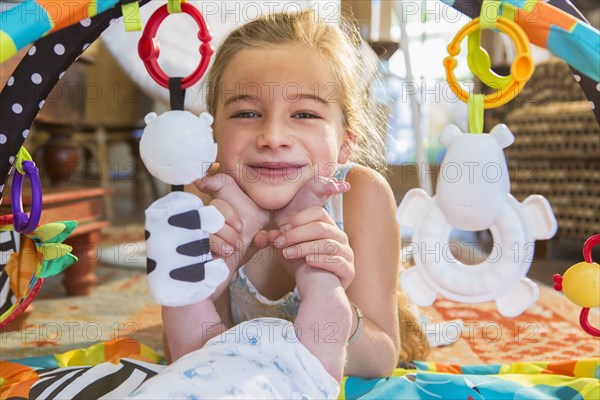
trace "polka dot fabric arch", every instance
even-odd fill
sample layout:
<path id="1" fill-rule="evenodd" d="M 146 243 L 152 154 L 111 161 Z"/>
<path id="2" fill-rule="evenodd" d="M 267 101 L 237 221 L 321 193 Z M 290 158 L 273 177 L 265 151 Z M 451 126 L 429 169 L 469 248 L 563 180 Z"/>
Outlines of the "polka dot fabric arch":
<path id="1" fill-rule="evenodd" d="M 108 26 L 113 19 L 121 16 L 121 7 L 116 7 L 93 17 L 71 22 L 70 26 L 64 28 L 66 21 L 55 24 L 48 32 L 58 31 L 35 42 L 8 80 L 0 95 L 0 203 L 6 182 L 14 165 L 17 154 L 29 132 L 32 123 L 50 92 L 67 69 L 81 54 Z M 60 244 L 78 224 L 73 220 L 39 226 L 31 235 L 20 235 L 13 231 L 12 215 L 0 216 L 0 328 L 22 313 L 36 296 L 45 277 L 58 274 L 77 259 L 70 254 L 71 247 Z M 36 34 L 40 36 L 47 32 L 38 30 L 45 25 L 36 20 L 31 26 L 4 24 L 0 27 L 0 42 L 4 47 L 0 53 L 0 61 L 6 58 L 6 31 L 22 29 L 26 38 Z M 105 6 L 109 3 L 126 3 L 131 1 L 108 0 L 99 3 Z M 16 43 L 10 51 L 24 47 L 33 40 L 23 43 Z M 30 257 L 23 257 L 25 246 L 29 248 Z M 146 4 L 150 0 L 141 0 L 140 5 Z M 38 1 L 34 3 L 49 4 Z M 35 2 L 29 1 L 22 4 Z"/>
<path id="2" fill-rule="evenodd" d="M 121 16 L 121 9 L 118 5 L 130 2 L 132 0 L 110 1 L 99 2 L 97 10 L 103 12 L 91 18 L 86 18 L 51 34 L 36 41 L 10 77 L 0 95 L 0 202 L 3 194 L 5 184 L 13 166 L 16 155 L 28 134 L 32 123 L 50 92 L 67 69 L 81 54 L 108 26 L 112 20 Z M 104 11 L 109 3 L 117 6 Z M 141 0 L 140 5 L 147 4 L 151 0 Z M 1 36 L 6 28 L 3 23 Z M 56 24 L 56 29 L 61 28 L 62 24 Z M 32 30 L 26 33 L 33 35 Z M 45 32 L 37 32 L 39 36 Z M 101 3 L 105 8 L 100 8 Z M 28 15 L 25 11 L 23 15 Z"/>

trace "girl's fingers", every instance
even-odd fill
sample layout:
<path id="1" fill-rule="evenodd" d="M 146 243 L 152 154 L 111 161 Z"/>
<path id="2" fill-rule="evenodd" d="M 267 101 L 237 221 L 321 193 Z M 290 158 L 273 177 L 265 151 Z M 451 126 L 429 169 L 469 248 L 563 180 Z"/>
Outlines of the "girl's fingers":
<path id="1" fill-rule="evenodd" d="M 306 242 L 285 247 L 282 250 L 283 257 L 288 261 L 294 261 L 304 259 L 316 258 L 320 259 L 322 258 L 326 261 L 333 258 L 334 256 L 343 258 L 353 263 L 353 253 L 349 246 L 342 245 L 338 242 L 331 240 L 317 240 L 319 241 Z"/>
<path id="2" fill-rule="evenodd" d="M 313 206 L 305 209 L 299 212 L 289 219 L 284 225 L 279 227 L 281 232 L 285 232 L 295 227 L 307 224 L 314 221 L 319 221 L 333 225 L 335 225 L 334 221 L 331 218 L 324 209 L 320 206 Z"/>
<path id="3" fill-rule="evenodd" d="M 219 196 L 231 183 L 232 178 L 227 175 L 223 174 L 214 174 L 216 175 L 205 176 L 193 182 L 194 185 L 201 191 L 215 197 Z"/>
<path id="4" fill-rule="evenodd" d="M 326 196 L 328 197 L 335 194 L 344 193 L 350 190 L 350 184 L 343 180 L 336 180 L 331 178 L 323 177 L 319 177 L 319 184 L 315 186 L 314 191 L 317 196 Z"/>
<path id="5" fill-rule="evenodd" d="M 322 255 L 310 255 L 306 257 L 306 262 L 309 266 L 329 271 L 338 277 L 343 288 L 346 289 L 354 279 L 355 273 L 354 265 L 345 258 L 337 255 L 330 256 Z"/>
<path id="6" fill-rule="evenodd" d="M 252 243 L 259 249 L 265 248 L 273 243 L 273 241 L 282 233 L 278 230 L 272 230 L 268 231 L 262 230 L 256 234 Z"/>
<path id="7" fill-rule="evenodd" d="M 241 231 L 244 228 L 252 227 L 252 236 L 265 225 L 268 223 L 269 216 L 269 212 L 257 206 L 242 190 L 232 176 L 221 173 L 216 175 L 204 177 L 194 182 L 195 186 L 202 191 L 210 195 L 214 199 L 229 204 L 237 213 L 241 213 L 245 217 L 244 222 L 249 226 L 244 226 L 241 222 L 239 216 L 237 221 L 233 221 L 232 226 Z M 251 238 L 246 239 L 251 240 Z"/>
<path id="8" fill-rule="evenodd" d="M 283 209 L 273 211 L 273 217 L 278 227 L 280 227 L 289 223 L 291 218 L 301 211 L 311 207 L 321 207 L 325 205 L 327 201 L 332 195 L 347 192 L 350 188 L 350 184 L 344 181 L 339 181 L 329 178 L 320 176 L 318 179 L 310 179 L 305 182 L 290 202 Z"/>
<path id="9" fill-rule="evenodd" d="M 304 242 L 311 242 L 319 240 L 332 240 L 344 245 L 348 244 L 348 239 L 346 234 L 334 225 L 327 223 L 316 221 L 293 228 L 281 234 L 275 239 L 273 241 L 274 246 L 278 248 L 282 248 Z"/>
<path id="10" fill-rule="evenodd" d="M 229 243 L 225 240 L 217 235 L 210 235 L 210 250 L 213 256 L 217 256 L 222 258 L 226 258 L 230 256 L 234 253 L 235 249 L 233 245 Z"/>
<path id="11" fill-rule="evenodd" d="M 238 232 L 242 230 L 243 224 L 241 219 L 237 211 L 227 202 L 223 200 L 219 199 L 214 199 L 209 203 L 218 209 L 220 213 L 224 216 L 226 225 L 230 226 L 237 230 Z"/>
<path id="12" fill-rule="evenodd" d="M 260 230 L 255 236 L 253 240 L 253 243 L 256 248 L 260 250 L 268 246 L 269 244 L 268 233 L 264 230 Z"/>
<path id="13" fill-rule="evenodd" d="M 270 230 L 268 233 L 268 237 L 269 243 L 273 243 L 274 241 L 281 233 L 279 230 L 275 229 L 274 230 Z"/>
<path id="14" fill-rule="evenodd" d="M 235 226 L 236 224 L 241 226 L 242 223 L 239 216 L 228 203 L 218 199 L 213 199 L 210 204 L 216 207 L 223 215 L 225 219 L 225 225 L 215 234 L 210 236 L 211 248 L 212 254 L 217 254 L 224 258 L 233 254 L 237 243 L 241 243 L 241 238 L 239 230 Z"/>
<path id="15" fill-rule="evenodd" d="M 217 233 L 210 236 L 216 236 L 220 238 L 227 243 L 232 247 L 235 247 L 236 245 L 240 246 L 242 241 L 240 234 L 234 228 L 227 224 L 225 224 Z"/>

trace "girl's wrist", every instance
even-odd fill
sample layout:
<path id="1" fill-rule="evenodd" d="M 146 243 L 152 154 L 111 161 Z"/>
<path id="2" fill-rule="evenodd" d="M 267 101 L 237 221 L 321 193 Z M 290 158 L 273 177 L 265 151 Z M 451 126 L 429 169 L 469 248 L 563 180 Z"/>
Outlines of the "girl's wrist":
<path id="1" fill-rule="evenodd" d="M 342 293 L 343 289 L 338 277 L 331 272 L 312 267 L 308 264 L 302 263 L 302 265 L 294 266 L 295 270 L 295 278 L 299 293 L 301 298 L 313 295 L 322 297 L 328 294 L 334 296 L 337 289 Z"/>

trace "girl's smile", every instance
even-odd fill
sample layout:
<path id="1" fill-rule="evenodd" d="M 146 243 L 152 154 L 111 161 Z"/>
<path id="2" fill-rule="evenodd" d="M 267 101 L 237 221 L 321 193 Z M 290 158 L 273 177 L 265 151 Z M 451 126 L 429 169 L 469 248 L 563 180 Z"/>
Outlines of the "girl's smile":
<path id="1" fill-rule="evenodd" d="M 271 182 L 277 179 L 283 179 L 289 181 L 297 181 L 300 177 L 302 173 L 302 169 L 307 166 L 305 164 L 282 162 L 261 162 L 253 163 L 251 162 L 247 164 L 250 170 L 256 175 L 258 179 L 267 180 Z"/>

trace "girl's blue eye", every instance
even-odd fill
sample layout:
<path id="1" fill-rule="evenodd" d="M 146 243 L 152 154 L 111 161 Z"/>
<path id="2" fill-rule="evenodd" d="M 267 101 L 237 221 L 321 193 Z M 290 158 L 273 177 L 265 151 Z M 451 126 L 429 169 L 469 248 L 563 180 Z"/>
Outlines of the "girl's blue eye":
<path id="1" fill-rule="evenodd" d="M 232 118 L 257 118 L 258 116 L 258 114 L 254 112 L 248 111 L 243 111 L 233 115 Z"/>
<path id="2" fill-rule="evenodd" d="M 307 112 L 300 112 L 295 114 L 294 113 L 294 118 L 305 119 L 316 118 L 320 118 L 315 114 L 314 114 Z"/>

